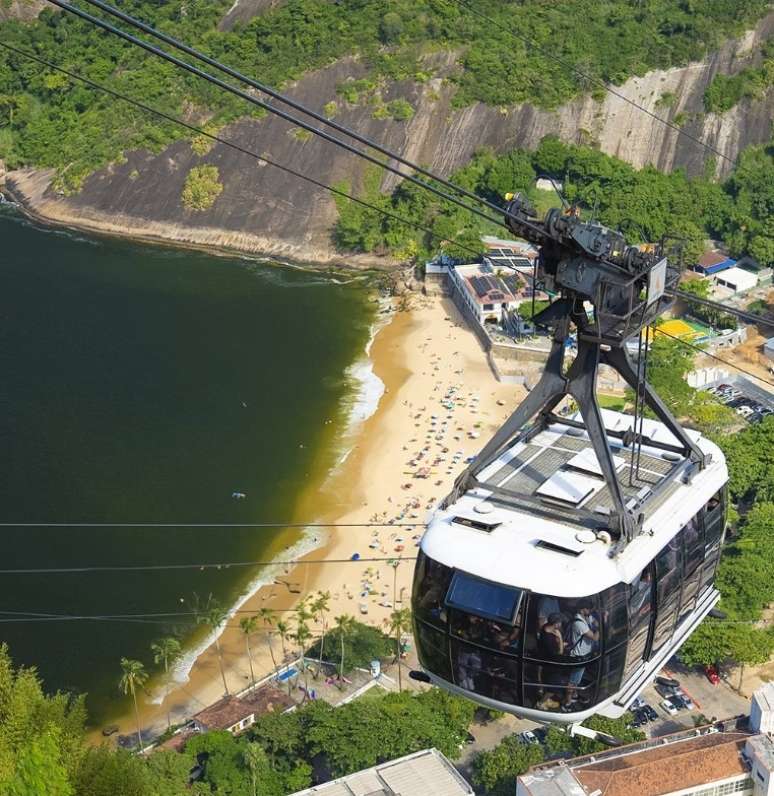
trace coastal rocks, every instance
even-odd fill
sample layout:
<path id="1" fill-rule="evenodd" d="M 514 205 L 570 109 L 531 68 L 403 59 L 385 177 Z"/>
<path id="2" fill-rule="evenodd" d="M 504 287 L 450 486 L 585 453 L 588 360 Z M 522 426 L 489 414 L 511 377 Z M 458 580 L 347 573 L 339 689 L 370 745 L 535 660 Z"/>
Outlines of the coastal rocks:
<path id="1" fill-rule="evenodd" d="M 336 91 L 342 83 L 368 75 L 367 65 L 351 57 L 307 75 L 286 90 L 293 98 L 318 111 L 335 101 L 337 121 L 446 177 L 465 163 L 483 146 L 502 151 L 518 147 L 534 147 L 549 133 L 577 143 L 579 136 L 638 167 L 651 163 L 666 171 L 682 166 L 691 174 L 703 173 L 709 152 L 688 138 L 635 108 L 632 102 L 675 123 L 679 116 L 685 132 L 722 152 L 732 162 L 744 147 L 769 140 L 774 116 L 774 87 L 760 101 L 744 101 L 724 115 L 704 114 L 703 93 L 716 73 L 734 73 L 756 61 L 759 42 L 774 33 L 774 12 L 740 40 L 728 42 L 703 62 L 632 78 L 615 90 L 630 102 L 608 94 L 602 102 L 583 96 L 551 112 L 528 105 L 498 108 L 478 104 L 461 109 L 453 108 L 453 84 L 442 79 L 455 68 L 457 54 L 447 52 L 430 55 L 437 77 L 420 86 L 410 81 L 395 82 L 381 91 L 384 103 L 403 98 L 415 111 L 408 121 L 375 118 L 371 105 L 346 103 Z M 165 240 L 191 246 L 213 247 L 301 262 L 361 268 L 394 268 L 400 264 L 377 254 L 342 256 L 336 249 L 331 233 L 339 213 L 330 194 L 217 142 L 206 156 L 196 155 L 188 141 L 178 141 L 156 155 L 146 151 L 127 151 L 125 160 L 88 177 L 79 195 L 60 197 L 42 179 L 43 172 L 13 172 L 8 185 L 39 217 L 65 224 L 156 241 Z M 242 119 L 228 126 L 220 134 L 248 152 L 270 152 L 273 159 L 330 186 L 347 182 L 355 195 L 362 191 L 369 164 L 316 138 L 288 135 L 287 123 L 271 115 L 262 119 Z M 224 190 L 210 208 L 193 214 L 182 206 L 180 199 L 187 173 L 199 165 L 216 165 Z M 380 185 L 385 192 L 395 187 L 398 178 L 387 174 Z M 718 158 L 715 165 L 719 177 L 726 173 L 731 163 Z M 674 96 L 669 108 L 658 104 L 667 93 Z M 233 13 L 251 5 L 250 0 L 238 0 Z M 414 289 L 408 280 L 402 290 Z"/>

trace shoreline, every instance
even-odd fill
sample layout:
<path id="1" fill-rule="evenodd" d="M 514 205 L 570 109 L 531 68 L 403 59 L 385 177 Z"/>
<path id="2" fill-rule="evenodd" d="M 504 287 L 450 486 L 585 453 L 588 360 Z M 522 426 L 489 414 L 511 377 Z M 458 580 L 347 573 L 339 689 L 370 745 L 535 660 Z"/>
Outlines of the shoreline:
<path id="1" fill-rule="evenodd" d="M 382 626 L 395 605 L 408 605 L 416 547 L 424 529 L 426 513 L 449 490 L 466 457 L 475 453 L 519 401 L 523 389 L 495 381 L 479 343 L 449 300 L 413 295 L 414 308 L 393 314 L 377 331 L 369 349 L 374 375 L 385 384 L 375 412 L 346 436 L 348 453 L 330 468 L 321 485 L 312 485 L 298 500 L 295 517 L 314 517 L 321 523 L 353 524 L 374 521 L 385 523 L 379 528 L 362 527 L 332 528 L 325 535 L 315 528 L 314 547 L 282 575 L 283 584 L 269 583 L 242 601 L 242 611 L 254 613 L 267 606 L 294 628 L 292 612 L 300 599 L 323 590 L 332 596 L 326 624 L 331 627 L 334 617 L 346 613 L 374 626 Z M 176 724 L 223 697 L 223 684 L 213 643 L 196 658 L 185 683 L 172 683 L 163 697 L 141 702 L 141 722 L 145 732 L 152 736 L 165 730 L 168 716 Z M 237 692 L 249 685 L 250 676 L 244 636 L 232 620 L 219 639 L 230 692 Z M 273 671 L 271 652 L 280 660 L 280 640 L 274 635 L 270 651 L 264 630 L 252 640 L 254 670 L 257 680 Z M 421 450 L 433 473 L 430 478 L 416 478 L 417 458 Z M 121 733 L 130 734 L 134 722 L 131 712 L 123 711 L 117 722 Z M 399 563 L 394 569 L 388 562 L 351 561 L 355 552 L 365 558 L 388 558 Z M 391 521 L 410 525 L 389 530 Z M 312 621 L 309 628 L 318 635 L 321 628 Z"/>
<path id="2" fill-rule="evenodd" d="M 139 244 L 203 252 L 214 255 L 265 261 L 304 271 L 316 273 L 329 272 L 349 277 L 367 276 L 369 272 L 389 272 L 404 269 L 406 264 L 369 255 L 346 255 L 320 256 L 320 250 L 287 244 L 279 248 L 259 245 L 226 245 L 194 239 L 196 237 L 239 236 L 236 230 L 187 227 L 166 222 L 151 222 L 134 216 L 124 216 L 126 224 L 120 224 L 113 218 L 85 218 L 68 207 L 64 198 L 43 199 L 48 184 L 37 191 L 37 196 L 22 182 L 47 179 L 46 170 L 37 171 L 24 169 L 7 173 L 4 186 L 0 186 L 0 192 L 29 219 L 45 227 L 71 230 L 100 238 L 126 240 Z M 45 212 L 40 205 L 44 203 L 60 208 L 63 212 L 57 215 Z M 140 231 L 138 225 L 157 226 L 159 231 Z M 185 230 L 189 237 L 174 234 L 174 229 Z"/>

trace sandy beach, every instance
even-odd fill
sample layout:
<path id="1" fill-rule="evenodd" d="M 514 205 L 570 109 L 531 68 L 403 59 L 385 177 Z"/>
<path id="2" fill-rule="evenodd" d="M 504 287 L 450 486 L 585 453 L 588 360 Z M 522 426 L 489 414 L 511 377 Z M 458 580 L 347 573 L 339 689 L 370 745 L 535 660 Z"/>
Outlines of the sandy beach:
<path id="1" fill-rule="evenodd" d="M 497 383 L 482 348 L 450 300 L 414 295 L 409 310 L 397 312 L 375 337 L 371 350 L 374 372 L 386 386 L 377 411 L 357 429 L 349 455 L 321 487 L 314 487 L 300 500 L 297 517 L 341 524 L 394 521 L 402 527 L 343 527 L 320 533 L 321 546 L 306 556 L 309 560 L 334 559 L 334 563 L 300 563 L 281 577 L 294 588 L 279 584 L 263 587 L 243 604 L 219 638 L 230 692 L 238 691 L 250 684 L 250 667 L 238 619 L 267 606 L 293 626 L 292 608 L 301 598 L 324 590 L 331 594 L 328 624 L 338 615 L 349 614 L 374 625 L 383 624 L 395 606 L 409 605 L 413 563 L 428 511 L 445 495 L 471 455 L 477 452 L 523 396 L 523 388 Z M 141 700 L 141 720 L 145 732 L 161 732 L 169 719 L 178 723 L 220 698 L 224 691 L 214 644 L 197 658 L 186 683 L 173 683 L 162 701 L 158 687 Z M 256 678 L 272 672 L 272 662 L 264 634 L 251 637 Z M 394 568 L 390 562 L 351 562 L 354 553 L 366 558 L 408 559 Z M 132 715 L 118 722 L 121 733 L 133 731 Z M 281 658 L 280 640 L 273 636 L 274 656 Z"/>

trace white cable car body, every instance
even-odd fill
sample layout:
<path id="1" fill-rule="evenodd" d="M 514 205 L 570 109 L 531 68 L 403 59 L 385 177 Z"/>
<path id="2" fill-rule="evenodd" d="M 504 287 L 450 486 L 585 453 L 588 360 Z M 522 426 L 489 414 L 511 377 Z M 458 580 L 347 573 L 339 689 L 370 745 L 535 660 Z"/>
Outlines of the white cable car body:
<path id="1" fill-rule="evenodd" d="M 487 486 L 512 487 L 516 481 L 528 482 L 559 515 L 565 503 L 603 512 L 609 497 L 605 483 L 590 460 L 588 435 L 559 421 L 530 440 L 507 449 L 478 475 L 479 485 L 433 515 L 423 539 L 413 588 L 416 643 L 422 667 L 434 683 L 491 708 L 543 722 L 577 723 L 595 714 L 618 718 L 720 599 L 713 582 L 723 537 L 727 472 L 723 455 L 715 443 L 689 432 L 710 463 L 687 479 L 677 456 L 654 447 L 642 446 L 638 482 L 628 488 L 625 474 L 632 451 L 611 443 L 626 491 L 639 491 L 644 480 L 661 491 L 648 505 L 641 533 L 617 554 L 609 534 L 591 531 L 584 524 L 535 513 L 493 493 Z M 602 410 L 606 429 L 623 431 L 632 426 L 632 417 Z M 674 442 L 664 425 L 646 418 L 644 432 L 651 439 Z M 598 637 L 579 639 L 585 626 Z M 589 616 L 578 610 L 584 602 L 591 604 Z M 543 628 L 553 617 L 556 627 Z"/>
<path id="2" fill-rule="evenodd" d="M 714 578 L 724 534 L 727 472 L 723 453 L 710 441 L 683 429 L 647 381 L 650 326 L 670 307 L 680 274 L 665 255 L 667 242 L 642 249 L 627 244 L 621 233 L 581 220 L 578 213 L 552 210 L 540 222 L 524 197 L 516 196 L 506 208 L 505 226 L 541 249 L 532 280 L 558 297 L 533 320 L 552 331 L 552 343 L 541 378 L 461 476 L 431 520 L 421 542 L 412 595 L 416 646 L 425 676 L 438 685 L 490 707 L 539 721 L 576 724 L 596 713 L 618 718 L 718 601 Z M 600 364 L 615 370 L 633 391 L 634 416 L 601 410 L 595 390 Z M 556 414 L 570 397 L 577 404 L 577 415 Z M 639 339 L 636 363 L 627 350 L 627 340 Z M 570 363 L 566 343 L 572 333 L 578 346 Z M 645 419 L 646 407 L 658 420 Z"/>

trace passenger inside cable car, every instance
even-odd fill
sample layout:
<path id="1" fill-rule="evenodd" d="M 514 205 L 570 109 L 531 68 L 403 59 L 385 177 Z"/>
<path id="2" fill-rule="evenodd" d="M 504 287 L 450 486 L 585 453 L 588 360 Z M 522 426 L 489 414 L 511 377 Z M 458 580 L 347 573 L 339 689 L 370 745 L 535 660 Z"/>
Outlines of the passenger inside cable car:
<path id="1" fill-rule="evenodd" d="M 550 713 L 579 713 L 615 695 L 642 664 L 659 652 L 688 617 L 703 593 L 712 587 L 724 526 L 724 495 L 719 491 L 630 583 L 618 583 L 596 594 L 570 598 L 534 593 L 524 588 L 495 583 L 445 565 L 420 552 L 412 593 L 417 646 L 423 668 L 432 675 L 471 693 L 502 703 Z"/>

